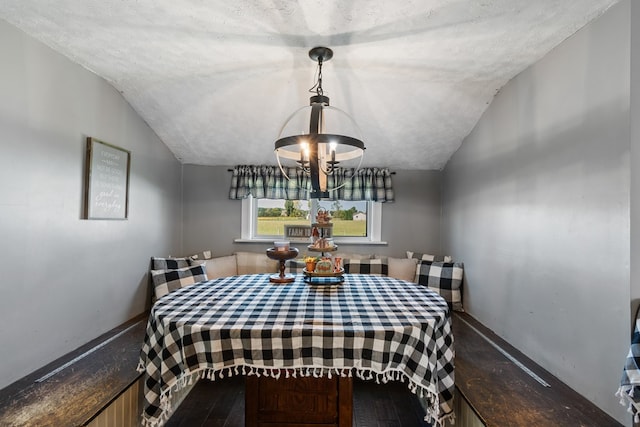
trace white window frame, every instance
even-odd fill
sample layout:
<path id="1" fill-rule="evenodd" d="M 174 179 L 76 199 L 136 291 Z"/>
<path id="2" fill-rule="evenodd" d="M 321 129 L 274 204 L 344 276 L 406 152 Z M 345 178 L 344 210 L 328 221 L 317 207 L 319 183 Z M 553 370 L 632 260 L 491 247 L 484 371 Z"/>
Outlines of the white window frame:
<path id="1" fill-rule="evenodd" d="M 346 237 L 334 236 L 334 241 L 338 244 L 387 244 L 381 240 L 382 218 L 382 202 L 377 202 L 367 201 L 367 236 L 361 237 Z M 241 243 L 244 242 L 271 242 L 275 239 L 282 238 L 282 236 L 257 236 L 257 200 L 250 196 L 242 200 L 241 238 L 234 241 Z M 314 199 L 312 199 L 311 212 L 315 212 L 314 205 Z"/>

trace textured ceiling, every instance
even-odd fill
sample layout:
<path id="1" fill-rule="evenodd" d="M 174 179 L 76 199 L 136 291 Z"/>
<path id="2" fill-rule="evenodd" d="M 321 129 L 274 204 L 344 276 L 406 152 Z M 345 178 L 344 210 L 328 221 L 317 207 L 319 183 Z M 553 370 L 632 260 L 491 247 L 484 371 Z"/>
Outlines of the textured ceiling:
<path id="1" fill-rule="evenodd" d="M 317 65 L 306 54 L 311 47 L 322 45 L 334 49 L 334 58 L 323 66 L 323 88 L 332 105 L 349 113 L 360 126 L 367 148 L 363 165 L 408 169 L 442 169 L 477 122 L 499 89 L 509 80 L 603 12 L 618 0 L 351 0 L 232 0 L 1 0 L 0 17 L 112 83 L 183 163 L 210 165 L 275 164 L 273 144 L 285 119 L 295 110 L 307 104 Z"/>

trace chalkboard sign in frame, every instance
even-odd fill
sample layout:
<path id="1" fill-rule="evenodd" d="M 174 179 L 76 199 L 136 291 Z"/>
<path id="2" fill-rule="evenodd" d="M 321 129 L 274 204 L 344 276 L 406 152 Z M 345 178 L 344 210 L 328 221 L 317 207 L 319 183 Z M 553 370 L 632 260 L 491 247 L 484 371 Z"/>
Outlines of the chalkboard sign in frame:
<path id="1" fill-rule="evenodd" d="M 129 185 L 131 154 L 129 150 L 104 142 L 92 137 L 88 137 L 86 151 L 84 219 L 124 220 L 128 218 Z"/>
<path id="2" fill-rule="evenodd" d="M 307 225 L 300 225 L 296 224 L 294 225 L 284 225 L 284 235 L 285 239 L 296 242 L 307 242 L 311 239 L 312 230 L 311 226 Z"/>

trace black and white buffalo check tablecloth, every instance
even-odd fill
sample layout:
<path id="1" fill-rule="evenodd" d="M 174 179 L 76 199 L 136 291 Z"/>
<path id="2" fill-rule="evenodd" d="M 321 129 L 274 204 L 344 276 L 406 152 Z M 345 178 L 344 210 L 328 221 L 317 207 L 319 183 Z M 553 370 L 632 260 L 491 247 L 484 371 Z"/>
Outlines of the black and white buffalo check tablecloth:
<path id="1" fill-rule="evenodd" d="M 620 383 L 620 387 L 616 393 L 620 398 L 620 403 L 627 406 L 630 413 L 633 414 L 634 424 L 640 423 L 640 317 L 640 310 L 636 317 L 634 330 L 632 335 L 630 348 L 626 358 Z"/>
<path id="2" fill-rule="evenodd" d="M 452 403 L 454 386 L 454 353 L 449 310 L 445 301 L 426 287 L 392 278 L 369 275 L 346 275 L 343 284 L 304 283 L 301 275 L 291 284 L 270 284 L 266 274 L 228 277 L 200 283 L 174 291 L 158 300 L 152 309 L 141 354 L 138 370 L 145 373 L 145 407 L 142 421 L 149 426 L 162 425 L 171 413 L 170 394 L 198 378 L 213 379 L 231 375 L 304 376 L 346 375 L 386 382 L 390 380 L 406 381 L 409 388 L 427 401 L 427 421 L 439 424 L 452 415 Z"/>

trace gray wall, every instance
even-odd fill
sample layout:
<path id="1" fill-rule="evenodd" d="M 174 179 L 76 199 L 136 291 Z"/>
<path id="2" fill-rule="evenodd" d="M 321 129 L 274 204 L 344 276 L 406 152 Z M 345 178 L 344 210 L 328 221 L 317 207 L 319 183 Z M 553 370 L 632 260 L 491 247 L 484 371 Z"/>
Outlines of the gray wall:
<path id="1" fill-rule="evenodd" d="M 615 395 L 629 341 L 630 219 L 630 40 L 629 1 L 623 1 L 508 83 L 496 98 L 446 167 L 443 178 L 443 248 L 465 263 L 466 285 L 464 291 L 465 307 L 472 315 L 587 398 L 620 421 L 629 423 L 628 416 Z"/>
<path id="2" fill-rule="evenodd" d="M 631 28 L 631 94 L 630 129 L 631 135 L 630 139 L 631 155 L 631 194 L 630 198 L 631 206 L 631 236 L 638 236 L 640 231 L 640 23 L 640 4 L 631 1 L 631 12 L 630 16 Z M 640 260 L 638 256 L 640 252 L 640 238 L 631 238 L 631 247 L 631 319 L 633 319 L 640 303 Z"/>
<path id="3" fill-rule="evenodd" d="M 227 171 L 230 167 L 214 167 L 191 165 L 184 165 L 184 201 L 183 205 L 184 227 L 184 244 L 185 254 L 195 253 L 204 250 L 211 249 L 214 255 L 230 254 L 236 251 L 263 251 L 270 245 L 263 243 L 234 243 L 234 239 L 240 238 L 241 216 L 241 200 L 228 200 L 231 173 Z M 388 242 L 386 246 L 356 245 L 341 245 L 340 249 L 349 252 L 385 254 L 389 256 L 404 257 L 406 250 L 439 253 L 440 243 L 440 171 L 397 171 L 393 178 L 396 202 L 383 204 L 382 213 L 382 239 Z"/>
<path id="4" fill-rule="evenodd" d="M 44 365 L 144 311 L 149 299 L 146 275 L 152 254 L 180 252 L 181 200 L 181 165 L 115 89 L 101 79 L 0 20 L 0 50 L 3 54 L 0 70 L 0 333 L 0 388 Z M 92 136 L 132 151 L 129 219 L 125 221 L 82 220 L 84 151 L 86 136 Z"/>
<path id="5" fill-rule="evenodd" d="M 640 298 L 640 285 L 628 285 L 638 263 L 631 263 L 629 231 L 640 223 L 635 195 L 640 185 L 630 166 L 639 164 L 637 150 L 629 150 L 630 141 L 638 141 L 640 125 L 630 117 L 638 117 L 639 75 L 636 56 L 628 51 L 640 41 L 636 25 L 630 32 L 629 15 L 640 18 L 639 8 L 626 0 L 506 85 L 444 172 L 398 171 L 394 178 L 397 202 L 383 206 L 383 238 L 389 246 L 349 246 L 343 250 L 403 256 L 405 249 L 434 252 L 448 251 L 466 265 L 465 305 L 472 314 L 622 422 L 629 419 L 613 395 L 628 346 L 629 297 Z M 0 71 L 0 270 L 0 302 L 0 388 L 142 312 L 148 304 L 147 271 L 150 256 L 197 252 L 209 248 L 219 255 L 241 250 L 264 250 L 265 244 L 234 244 L 240 230 L 240 202 L 227 199 L 230 174 L 225 167 L 182 166 L 111 85 L 0 21 L 0 47 L 4 55 Z M 85 136 L 93 136 L 132 151 L 130 218 L 125 221 L 90 221 L 81 219 Z M 440 228 L 441 183 L 443 189 L 442 237 Z"/>

